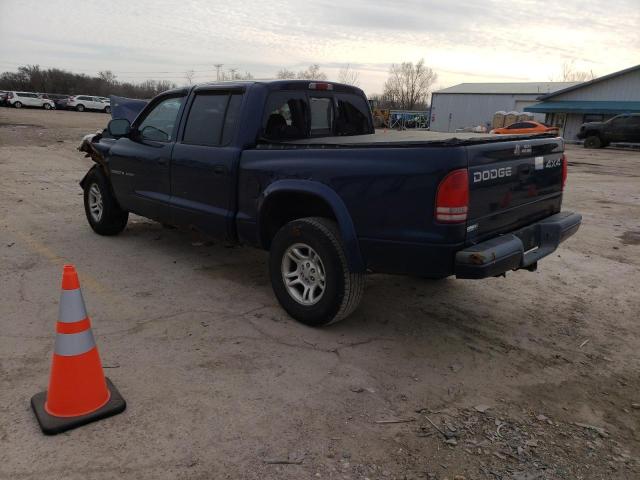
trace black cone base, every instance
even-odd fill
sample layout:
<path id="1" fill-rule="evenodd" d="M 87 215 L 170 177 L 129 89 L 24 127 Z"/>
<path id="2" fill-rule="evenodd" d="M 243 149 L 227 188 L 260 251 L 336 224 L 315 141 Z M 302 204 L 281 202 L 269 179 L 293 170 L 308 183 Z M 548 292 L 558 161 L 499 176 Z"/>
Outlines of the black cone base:
<path id="1" fill-rule="evenodd" d="M 106 379 L 107 387 L 110 392 L 110 399 L 104 406 L 94 412 L 76 417 L 59 417 L 53 416 L 45 411 L 44 406 L 47 396 L 47 392 L 42 392 L 35 395 L 31 398 L 31 405 L 35 413 L 36 418 L 44 434 L 49 435 L 54 435 L 102 419 L 121 413 L 126 409 L 126 402 L 112 383 L 107 377 Z"/>

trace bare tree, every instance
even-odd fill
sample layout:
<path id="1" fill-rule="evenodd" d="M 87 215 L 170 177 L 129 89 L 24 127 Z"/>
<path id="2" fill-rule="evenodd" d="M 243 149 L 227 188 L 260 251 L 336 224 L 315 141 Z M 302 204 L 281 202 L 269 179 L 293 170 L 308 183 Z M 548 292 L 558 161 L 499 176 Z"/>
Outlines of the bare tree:
<path id="1" fill-rule="evenodd" d="M 296 76 L 298 79 L 313 80 L 327 80 L 327 75 L 320 70 L 320 66 L 318 64 L 314 64 L 309 66 L 309 68 L 305 70 L 299 71 Z"/>
<path id="2" fill-rule="evenodd" d="M 219 79 L 223 81 L 238 80 L 249 80 L 253 79 L 253 75 L 248 72 L 243 73 L 245 74 L 238 73 L 238 69 L 234 68 L 230 68 L 228 71 L 221 71 L 219 75 Z"/>
<path id="3" fill-rule="evenodd" d="M 276 78 L 279 79 L 283 79 L 288 80 L 297 78 L 296 77 L 296 72 L 287 69 L 287 68 L 283 68 L 276 73 Z"/>
<path id="4" fill-rule="evenodd" d="M 359 72 L 355 71 L 356 70 L 351 69 L 350 65 L 348 65 L 341 69 L 338 74 L 338 81 L 345 84 L 352 85 L 358 87 L 360 86 L 359 77 Z"/>
<path id="5" fill-rule="evenodd" d="M 382 95 L 385 98 L 396 108 L 411 110 L 413 109 L 426 107 L 427 101 L 433 85 L 437 79 L 437 75 L 430 67 L 426 66 L 423 59 L 422 59 L 414 65 L 413 62 L 404 62 L 401 64 L 392 64 L 389 71 L 389 76 L 384 86 L 384 91 Z"/>
<path id="6" fill-rule="evenodd" d="M 117 78 L 115 74 L 111 71 L 109 70 L 106 70 L 98 72 L 98 78 L 99 78 L 104 82 L 109 85 L 111 85 L 115 83 Z"/>
<path id="7" fill-rule="evenodd" d="M 187 70 L 184 75 L 186 80 L 189 85 L 192 85 L 195 74 L 195 72 L 192 68 L 191 70 Z"/>
<path id="8" fill-rule="evenodd" d="M 596 76 L 593 70 L 588 71 L 584 71 L 576 70 L 575 67 L 574 62 L 565 62 L 562 66 L 561 75 L 562 81 L 569 82 L 583 82 L 593 80 Z"/>

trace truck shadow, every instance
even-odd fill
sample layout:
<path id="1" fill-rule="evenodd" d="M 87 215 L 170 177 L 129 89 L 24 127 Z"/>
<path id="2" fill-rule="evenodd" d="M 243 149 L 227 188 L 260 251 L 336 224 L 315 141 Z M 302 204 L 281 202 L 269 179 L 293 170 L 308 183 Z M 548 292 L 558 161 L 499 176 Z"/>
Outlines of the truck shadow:
<path id="1" fill-rule="evenodd" d="M 474 302 L 480 283 L 452 279 L 434 280 L 379 274 L 367 275 L 365 294 L 360 307 L 348 318 L 334 325 L 322 328 L 311 328 L 294 321 L 281 309 L 272 292 L 268 272 L 268 253 L 254 248 L 229 245 L 222 241 L 207 239 L 195 232 L 165 228 L 154 222 L 144 220 L 131 223 L 124 235 L 138 239 L 143 243 L 159 250 L 165 258 L 177 258 L 182 264 L 187 263 L 195 275 L 203 277 L 196 282 L 231 282 L 235 284 L 233 298 L 240 303 L 247 298 L 258 299 L 263 306 L 241 315 L 259 329 L 272 336 L 303 344 L 311 339 L 328 350 L 340 348 L 345 344 L 366 342 L 373 338 L 401 339 L 423 342 L 425 346 L 457 338 L 462 343 L 488 343 L 502 353 L 514 348 L 504 339 L 512 334 L 513 322 L 501 322 L 494 314 L 493 301 Z"/>

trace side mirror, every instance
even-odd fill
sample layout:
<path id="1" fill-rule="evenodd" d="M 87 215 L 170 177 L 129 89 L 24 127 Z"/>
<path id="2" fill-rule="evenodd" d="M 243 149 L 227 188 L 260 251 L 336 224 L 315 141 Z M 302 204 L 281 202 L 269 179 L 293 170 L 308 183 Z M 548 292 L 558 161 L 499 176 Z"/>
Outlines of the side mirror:
<path id="1" fill-rule="evenodd" d="M 107 129 L 110 135 L 116 138 L 128 136 L 131 131 L 131 125 L 128 119 L 112 119 L 108 124 Z"/>

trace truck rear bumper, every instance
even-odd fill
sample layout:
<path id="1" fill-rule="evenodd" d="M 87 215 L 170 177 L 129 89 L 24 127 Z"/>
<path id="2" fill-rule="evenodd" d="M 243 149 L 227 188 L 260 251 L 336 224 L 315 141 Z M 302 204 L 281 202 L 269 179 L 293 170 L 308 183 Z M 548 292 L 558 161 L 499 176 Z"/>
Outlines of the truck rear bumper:
<path id="1" fill-rule="evenodd" d="M 535 268 L 536 262 L 556 250 L 559 244 L 575 233 L 579 228 L 582 218 L 580 214 L 569 212 L 561 212 L 534 223 L 512 233 L 500 236 L 456 252 L 454 270 L 457 278 L 472 279 L 478 279 L 500 275 L 510 270 L 516 270 L 522 268 Z"/>

